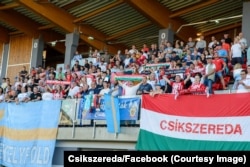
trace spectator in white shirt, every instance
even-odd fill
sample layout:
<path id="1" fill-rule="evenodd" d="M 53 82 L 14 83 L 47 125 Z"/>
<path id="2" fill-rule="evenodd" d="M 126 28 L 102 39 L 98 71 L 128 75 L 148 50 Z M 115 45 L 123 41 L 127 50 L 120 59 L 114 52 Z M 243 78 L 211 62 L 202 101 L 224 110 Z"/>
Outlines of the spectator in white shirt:
<path id="1" fill-rule="evenodd" d="M 239 34 L 239 42 L 242 46 L 242 48 L 243 50 L 247 48 L 247 42 L 246 38 L 243 37 L 243 33 L 241 31 Z"/>
<path id="2" fill-rule="evenodd" d="M 100 90 L 102 91 L 100 91 L 98 96 L 101 97 L 105 94 L 108 94 L 110 91 L 109 85 L 107 81 L 103 81 L 103 89 Z"/>
<path id="3" fill-rule="evenodd" d="M 240 44 L 239 39 L 237 36 L 234 40 L 234 43 L 231 48 L 230 57 L 232 65 L 234 65 L 238 63 L 243 64 L 242 56 L 242 52 L 243 46 Z"/>
<path id="4" fill-rule="evenodd" d="M 138 83 L 140 84 L 134 85 L 132 81 L 130 81 L 123 83 L 120 81 L 118 81 L 119 85 L 123 88 L 124 91 L 125 89 L 124 96 L 135 96 L 138 89 L 142 82 Z"/>
<path id="5" fill-rule="evenodd" d="M 68 97 L 73 98 L 74 98 L 74 97 L 79 91 L 79 86 L 77 86 L 76 82 L 73 82 L 72 81 L 71 86 L 68 93 Z"/>
<path id="6" fill-rule="evenodd" d="M 99 66 L 101 69 L 101 71 L 106 71 L 107 69 L 107 64 L 106 64 L 104 59 L 102 59 L 99 65 Z"/>
<path id="7" fill-rule="evenodd" d="M 53 94 L 51 93 L 49 88 L 47 87 L 45 87 L 45 91 L 42 95 L 42 99 L 45 100 L 53 100 Z"/>
<path id="8" fill-rule="evenodd" d="M 22 87 L 21 89 L 21 93 L 19 93 L 16 99 L 16 104 L 19 104 L 19 102 L 27 102 L 29 99 L 29 97 L 25 87 Z"/>
<path id="9" fill-rule="evenodd" d="M 250 79 L 248 79 L 246 78 L 247 74 L 247 71 L 246 70 L 242 70 L 240 74 L 241 75 L 241 79 L 242 80 L 238 81 L 236 88 L 237 89 L 237 93 L 242 93 L 249 92 L 250 86 Z"/>
<path id="10" fill-rule="evenodd" d="M 206 48 L 207 45 L 205 39 L 204 41 L 204 36 L 200 36 L 200 40 L 196 43 L 196 50 L 197 48 L 199 53 L 203 53 L 203 52 Z"/>

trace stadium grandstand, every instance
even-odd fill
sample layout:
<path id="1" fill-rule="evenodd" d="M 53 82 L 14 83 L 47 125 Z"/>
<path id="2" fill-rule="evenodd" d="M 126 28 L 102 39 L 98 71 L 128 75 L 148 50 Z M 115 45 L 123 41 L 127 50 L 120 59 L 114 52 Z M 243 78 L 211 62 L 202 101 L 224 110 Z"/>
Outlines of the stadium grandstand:
<path id="1" fill-rule="evenodd" d="M 84 151 L 88 152 L 97 151 L 128 151 L 138 150 L 143 151 L 250 151 L 249 128 L 250 105 L 249 100 L 250 93 L 250 21 L 250 2 L 240 0 L 230 1 L 208 0 L 179 1 L 159 0 L 106 0 L 102 1 L 90 0 L 0 0 L 0 135 L 0 166 L 5 167 L 60 167 L 65 164 L 65 151 Z M 75 162 L 72 157 L 67 161 Z"/>

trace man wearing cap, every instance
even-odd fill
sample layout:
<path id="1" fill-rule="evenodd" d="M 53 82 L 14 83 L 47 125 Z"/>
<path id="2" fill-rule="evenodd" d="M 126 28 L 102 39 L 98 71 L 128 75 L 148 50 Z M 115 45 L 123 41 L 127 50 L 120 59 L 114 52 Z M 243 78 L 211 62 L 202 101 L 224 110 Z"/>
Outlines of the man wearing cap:
<path id="1" fill-rule="evenodd" d="M 203 76 L 204 80 L 204 84 L 208 87 L 209 91 L 209 94 L 212 94 L 213 93 L 212 86 L 213 83 L 215 79 L 216 66 L 215 65 L 212 61 L 212 55 L 211 57 L 210 55 L 206 57 L 207 61 L 207 64 L 205 70 L 205 74 Z"/>
<path id="2" fill-rule="evenodd" d="M 227 50 L 223 49 L 222 47 L 222 43 L 218 43 L 216 48 L 216 52 L 217 52 L 219 58 L 223 58 L 221 59 L 226 63 L 226 67 L 225 67 L 227 70 L 228 59 L 228 55 L 229 57 Z"/>

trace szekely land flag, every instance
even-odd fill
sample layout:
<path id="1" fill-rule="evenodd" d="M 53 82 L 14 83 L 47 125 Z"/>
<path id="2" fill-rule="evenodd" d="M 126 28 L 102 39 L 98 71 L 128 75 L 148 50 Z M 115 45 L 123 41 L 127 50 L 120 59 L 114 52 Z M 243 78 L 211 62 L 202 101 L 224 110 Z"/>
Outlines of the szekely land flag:
<path id="1" fill-rule="evenodd" d="M 25 103 L 21 103 L 17 105 L 14 103 L 0 103 L 0 166 L 2 165 L 8 167 L 51 167 L 54 153 L 59 119 L 61 104 L 60 100 L 49 100 L 47 101 L 42 101 Z"/>
<path id="2" fill-rule="evenodd" d="M 148 95 L 143 95 L 142 100 L 142 106 L 140 124 L 140 130 L 136 147 L 137 150 L 167 150 L 172 151 L 179 150 L 202 150 L 206 151 L 211 150 L 232 150 L 230 151 L 250 150 L 250 105 L 249 101 L 250 93 L 244 93 L 240 94 L 226 94 L 214 95 L 208 98 L 206 96 L 198 95 L 179 96 L 178 100 L 174 100 L 173 95 L 167 94 L 152 97 Z"/>

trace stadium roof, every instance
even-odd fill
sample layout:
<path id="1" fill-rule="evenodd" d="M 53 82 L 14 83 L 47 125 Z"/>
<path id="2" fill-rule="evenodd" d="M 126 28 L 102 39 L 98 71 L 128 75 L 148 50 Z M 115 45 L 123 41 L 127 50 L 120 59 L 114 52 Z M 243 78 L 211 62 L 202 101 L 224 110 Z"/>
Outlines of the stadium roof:
<path id="1" fill-rule="evenodd" d="M 123 49 L 134 44 L 139 47 L 142 47 L 143 43 L 157 43 L 159 30 L 166 28 L 171 28 L 176 32 L 176 37 L 185 41 L 187 40 L 189 36 L 196 37 L 197 32 L 206 35 L 211 35 L 218 33 L 241 27 L 242 21 L 242 11 L 243 1 L 239 0 L 232 1 L 220 0 L 211 0 L 207 1 L 201 0 L 180 0 L 176 1 L 172 0 L 1 0 L 0 5 L 0 23 L 1 41 L 7 41 L 10 35 L 20 34 L 24 33 L 34 37 L 43 36 L 44 40 L 49 44 L 53 42 L 59 42 L 61 43 L 65 41 L 65 34 L 75 32 L 80 33 L 80 40 L 79 44 L 88 47 L 96 48 L 101 50 L 107 48 L 111 52 L 115 53 L 117 49 Z M 94 40 L 89 39 L 93 36 Z"/>

